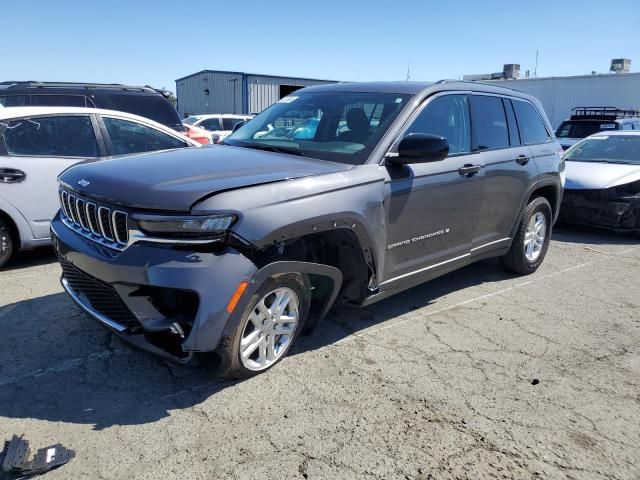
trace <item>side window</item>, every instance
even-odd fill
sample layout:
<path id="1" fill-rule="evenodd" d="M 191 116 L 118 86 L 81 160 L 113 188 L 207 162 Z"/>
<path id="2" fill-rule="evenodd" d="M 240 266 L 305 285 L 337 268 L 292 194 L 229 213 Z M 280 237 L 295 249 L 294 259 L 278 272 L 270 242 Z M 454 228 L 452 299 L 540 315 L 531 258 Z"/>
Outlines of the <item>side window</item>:
<path id="1" fill-rule="evenodd" d="M 112 144 L 112 155 L 120 155 L 144 152 L 170 149 L 186 147 L 187 143 L 174 137 L 152 128 L 135 122 L 109 117 L 103 117 L 104 122 Z"/>
<path id="2" fill-rule="evenodd" d="M 540 115 L 536 109 L 530 103 L 523 101 L 515 100 L 513 103 L 521 133 L 523 143 L 528 145 L 549 142 L 550 136 Z"/>
<path id="3" fill-rule="evenodd" d="M 501 98 L 492 96 L 474 95 L 472 98 L 472 121 L 478 150 L 509 148 L 509 134 L 505 112 Z"/>
<path id="4" fill-rule="evenodd" d="M 511 146 L 516 146 L 521 144 L 521 141 L 517 123 L 511 100 L 503 98 L 503 102 L 505 110 L 507 117 L 509 133 L 509 140 Z"/>
<path id="5" fill-rule="evenodd" d="M 39 106 L 70 106 L 85 107 L 86 105 L 85 97 L 80 95 L 32 95 L 31 101 L 32 105 Z"/>
<path id="6" fill-rule="evenodd" d="M 632 130 L 632 124 L 630 123 L 626 123 L 621 125 L 621 130 Z"/>
<path id="7" fill-rule="evenodd" d="M 6 122 L 3 126 L 0 122 L 0 129 L 8 155 L 44 156 L 89 157 L 99 157 L 99 152 L 94 130 L 90 118 L 86 116 L 57 116 L 53 117 L 38 117 L 28 118 Z"/>
<path id="8" fill-rule="evenodd" d="M 243 121 L 243 119 L 241 118 L 222 118 L 223 129 L 221 130 L 232 130 L 235 125 L 236 124 Z"/>
<path id="9" fill-rule="evenodd" d="M 7 95 L 5 96 L 0 96 L 0 106 L 5 107 L 29 106 L 29 100 L 27 95 Z"/>
<path id="10" fill-rule="evenodd" d="M 432 100 L 419 114 L 405 133 L 421 133 L 437 135 L 444 137 L 448 140 L 451 154 L 467 153 L 471 151 L 471 139 L 468 101 L 466 95 L 452 95 L 440 96 Z"/>
<path id="11" fill-rule="evenodd" d="M 203 121 L 198 125 L 200 127 L 210 131 L 218 131 L 222 130 L 220 123 L 220 120 L 217 118 L 211 118 Z"/>

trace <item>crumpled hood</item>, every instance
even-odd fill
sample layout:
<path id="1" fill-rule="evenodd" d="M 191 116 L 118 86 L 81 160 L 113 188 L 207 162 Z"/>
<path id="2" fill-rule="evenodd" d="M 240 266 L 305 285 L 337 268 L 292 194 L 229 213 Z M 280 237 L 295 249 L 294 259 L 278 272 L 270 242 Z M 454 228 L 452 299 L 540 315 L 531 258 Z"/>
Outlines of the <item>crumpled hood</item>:
<path id="1" fill-rule="evenodd" d="M 333 173 L 350 169 L 351 165 L 230 146 L 212 146 L 197 148 L 189 148 L 143 154 L 76 165 L 62 173 L 59 178 L 60 182 L 73 189 L 89 196 L 100 198 L 110 203 L 139 208 L 180 211 L 188 211 L 198 200 L 221 191 L 320 174 Z"/>
<path id="2" fill-rule="evenodd" d="M 565 188 L 570 189 L 603 189 L 622 185 L 640 180 L 640 165 L 616 164 L 592 162 L 566 161 L 566 183 Z"/>

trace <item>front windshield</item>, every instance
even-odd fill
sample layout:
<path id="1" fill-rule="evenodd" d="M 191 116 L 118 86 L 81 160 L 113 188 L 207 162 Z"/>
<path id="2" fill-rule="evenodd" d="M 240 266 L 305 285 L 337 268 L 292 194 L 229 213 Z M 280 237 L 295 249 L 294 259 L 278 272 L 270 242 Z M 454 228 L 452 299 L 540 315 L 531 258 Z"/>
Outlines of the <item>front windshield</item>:
<path id="1" fill-rule="evenodd" d="M 566 152 L 564 159 L 567 160 L 587 162 L 605 162 L 635 164 L 640 164 L 640 135 L 599 135 L 584 140 Z"/>
<path id="2" fill-rule="evenodd" d="M 410 99 L 411 95 L 384 93 L 341 92 L 296 93 L 285 97 L 258 115 L 227 138 L 225 144 L 249 148 L 256 148 L 300 155 L 325 160 L 351 164 L 363 164 L 394 120 Z"/>
<path id="3" fill-rule="evenodd" d="M 199 119 L 199 117 L 194 116 L 190 116 L 188 117 L 183 119 L 182 122 L 184 124 L 192 125 L 196 123 Z"/>
<path id="4" fill-rule="evenodd" d="M 585 138 L 596 133 L 607 130 L 615 130 L 616 126 L 615 122 L 591 121 L 586 121 L 582 120 L 576 121 L 572 121 L 568 120 L 563 122 L 556 132 L 556 138 Z"/>

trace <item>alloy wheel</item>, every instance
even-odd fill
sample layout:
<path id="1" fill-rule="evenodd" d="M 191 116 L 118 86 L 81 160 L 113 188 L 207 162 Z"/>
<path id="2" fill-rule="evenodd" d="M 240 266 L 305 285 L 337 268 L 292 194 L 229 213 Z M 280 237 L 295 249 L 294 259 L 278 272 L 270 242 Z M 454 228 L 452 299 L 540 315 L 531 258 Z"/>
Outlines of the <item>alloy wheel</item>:
<path id="1" fill-rule="evenodd" d="M 530 262 L 535 262 L 541 254 L 546 238 L 547 222 L 545 214 L 539 211 L 534 214 L 531 218 L 528 225 L 524 240 L 524 250 L 526 259 Z"/>
<path id="2" fill-rule="evenodd" d="M 255 371 L 261 371 L 269 368 L 282 357 L 293 340 L 299 320 L 299 299 L 294 291 L 285 287 L 280 287 L 268 293 L 259 300 L 249 315 L 244 326 L 240 343 L 240 360 L 247 369 Z"/>

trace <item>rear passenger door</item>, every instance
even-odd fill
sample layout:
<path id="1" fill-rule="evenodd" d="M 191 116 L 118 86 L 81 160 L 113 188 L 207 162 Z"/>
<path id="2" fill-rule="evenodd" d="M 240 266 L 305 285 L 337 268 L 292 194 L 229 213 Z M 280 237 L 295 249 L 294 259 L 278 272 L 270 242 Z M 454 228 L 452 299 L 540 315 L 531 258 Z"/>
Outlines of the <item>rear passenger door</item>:
<path id="1" fill-rule="evenodd" d="M 531 103 L 527 101 L 513 98 L 512 101 L 516 115 L 522 140 L 522 144 L 527 146 L 532 163 L 535 163 L 537 173 L 541 174 L 553 172 L 557 172 L 559 163 L 563 153 L 560 147 L 555 140 L 554 135 L 545 122 L 537 108 Z M 556 208 L 553 204 L 551 208 Z"/>
<path id="2" fill-rule="evenodd" d="M 35 238 L 49 238 L 49 223 L 59 209 L 57 176 L 65 169 L 83 160 L 98 158 L 104 150 L 96 134 L 96 126 L 91 115 L 72 114 L 55 116 L 29 117 L 0 122 L 0 196 L 15 207 L 29 223 Z"/>
<path id="3" fill-rule="evenodd" d="M 485 166 L 481 204 L 479 210 L 477 226 L 473 235 L 471 253 L 477 255 L 509 245 L 509 238 L 519 212 L 524 195 L 531 180 L 538 173 L 530 150 L 521 140 L 514 109 L 510 99 L 502 96 L 476 93 L 472 95 L 471 100 L 473 135 L 473 150 L 481 154 Z"/>

